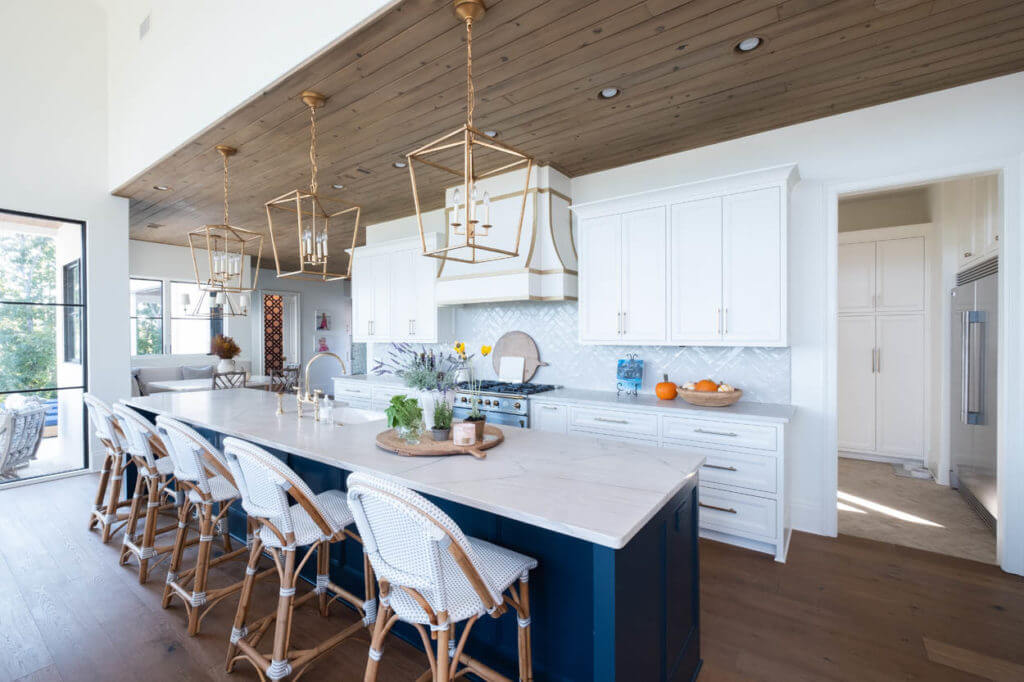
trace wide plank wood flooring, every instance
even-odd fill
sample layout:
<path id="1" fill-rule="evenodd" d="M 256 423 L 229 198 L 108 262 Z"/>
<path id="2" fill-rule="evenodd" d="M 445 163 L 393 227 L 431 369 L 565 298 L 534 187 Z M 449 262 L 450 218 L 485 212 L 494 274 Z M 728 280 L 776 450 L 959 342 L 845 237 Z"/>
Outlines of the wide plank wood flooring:
<path id="1" fill-rule="evenodd" d="M 787 565 L 779 565 L 766 556 L 713 542 L 702 542 L 702 647 L 705 664 L 699 680 L 1001 680 L 1024 664 L 1024 580 L 992 566 L 853 537 L 827 538 L 795 533 Z M 158 567 L 148 585 L 138 586 L 135 567 L 117 566 L 120 535 L 107 546 L 86 529 L 86 515 L 97 478 L 89 475 L 0 491 L 0 680 L 256 680 L 256 672 L 242 664 L 230 677 L 223 672 L 225 641 L 235 606 L 230 601 L 212 612 L 198 638 L 184 634 L 181 608 L 160 609 L 164 570 Z M 367 640 L 347 641 L 304 676 L 304 680 L 361 680 Z M 426 668 L 421 653 L 392 637 L 385 650 L 380 680 L 413 680 Z M 351 617 L 341 608 L 326 622 L 309 608 L 296 616 L 296 637 L 322 636 L 326 628 L 342 628 Z M 255 607 L 262 612 L 274 604 L 276 588 L 264 582 Z M 225 569 L 210 579 L 220 585 L 235 578 Z"/>

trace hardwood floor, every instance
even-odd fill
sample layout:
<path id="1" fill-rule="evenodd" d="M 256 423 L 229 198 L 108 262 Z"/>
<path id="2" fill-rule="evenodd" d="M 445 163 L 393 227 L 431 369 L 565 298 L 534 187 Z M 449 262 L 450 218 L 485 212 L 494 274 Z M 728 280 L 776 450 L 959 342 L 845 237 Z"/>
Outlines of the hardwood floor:
<path id="1" fill-rule="evenodd" d="M 787 564 L 777 564 L 768 557 L 713 542 L 702 542 L 702 680 L 1014 680 L 1024 665 L 1024 579 L 1002 573 L 992 566 L 853 537 L 827 538 L 795 533 Z M 223 672 L 225 639 L 234 610 L 231 600 L 212 612 L 197 639 L 185 635 L 181 608 L 160 609 L 163 567 L 146 586 L 137 585 L 136 569 L 117 566 L 120 536 L 108 546 L 86 530 L 86 514 L 97 479 L 83 476 L 0 492 L 0 680 L 256 680 L 255 671 L 243 665 L 230 677 Z M 304 680 L 361 680 L 368 641 L 362 638 L 344 644 L 310 670 Z M 392 637 L 386 647 L 380 675 L 385 681 L 414 679 L 427 667 L 421 653 Z M 322 636 L 325 628 L 342 628 L 351 618 L 341 608 L 326 622 L 311 609 L 296 614 L 296 638 Z M 277 588 L 263 582 L 254 605 L 261 612 L 273 606 Z M 228 582 L 240 566 L 230 565 L 210 579 Z"/>

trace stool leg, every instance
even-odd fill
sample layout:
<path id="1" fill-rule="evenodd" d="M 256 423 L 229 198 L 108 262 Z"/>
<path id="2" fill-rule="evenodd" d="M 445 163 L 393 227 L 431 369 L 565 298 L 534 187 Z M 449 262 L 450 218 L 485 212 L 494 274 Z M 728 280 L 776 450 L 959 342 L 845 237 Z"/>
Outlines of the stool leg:
<path id="1" fill-rule="evenodd" d="M 208 574 L 211 549 L 213 538 L 213 525 L 212 521 L 213 505 L 209 502 L 200 504 L 200 537 L 198 553 L 192 592 L 191 605 L 188 622 L 188 635 L 193 636 L 197 634 L 199 629 L 199 618 L 202 606 L 206 600 L 205 592 Z"/>
<path id="2" fill-rule="evenodd" d="M 93 508 L 98 511 L 102 510 L 105 496 L 109 482 L 112 464 L 112 455 L 108 452 L 104 459 L 97 491 Z M 96 525 L 98 521 L 95 514 L 90 513 L 88 530 L 92 530 Z"/>
<path id="3" fill-rule="evenodd" d="M 178 520 L 178 528 L 169 566 L 167 577 L 168 581 L 174 580 L 180 567 L 188 533 L 188 515 L 191 505 L 186 496 L 184 501 L 179 509 Z M 171 585 L 166 584 L 162 601 L 162 608 L 167 609 L 170 604 L 173 592 Z"/>
<path id="4" fill-rule="evenodd" d="M 519 585 L 519 600 L 520 609 L 517 614 L 519 619 L 518 636 L 519 666 L 519 677 L 521 682 L 533 682 L 532 667 L 531 630 L 530 622 L 529 595 L 528 581 L 521 579 Z"/>
<path id="5" fill-rule="evenodd" d="M 262 543 L 258 538 L 254 538 L 251 549 L 234 622 L 226 660 L 226 671 L 230 673 L 234 669 L 233 659 L 237 653 L 237 641 L 246 635 L 245 625 L 260 557 L 262 552 Z"/>
<path id="6" fill-rule="evenodd" d="M 384 642 L 386 637 L 386 622 L 390 616 L 390 607 L 385 605 L 386 599 L 382 598 L 378 607 L 376 619 L 371 639 L 371 644 L 364 676 L 364 682 L 376 682 L 379 664 L 382 655 Z M 382 587 L 382 595 L 384 594 Z"/>
<path id="7" fill-rule="evenodd" d="M 295 571 L 296 549 L 283 549 L 284 561 L 284 568 L 281 577 L 281 584 L 275 626 L 273 650 L 271 661 L 272 666 L 275 662 L 286 664 L 290 635 L 291 622 L 296 578 Z M 289 541 L 294 543 L 294 537 L 289 533 Z"/>
<path id="8" fill-rule="evenodd" d="M 158 518 L 158 513 L 161 502 L 160 495 L 161 481 L 158 477 L 153 479 L 147 479 L 149 491 L 141 551 L 142 556 L 140 560 L 139 579 L 140 585 L 148 580 L 150 556 L 154 548 Z"/>
<path id="9" fill-rule="evenodd" d="M 120 565 L 126 565 L 132 552 L 129 548 L 129 542 L 134 542 L 137 530 L 139 516 L 141 511 L 142 499 L 144 492 L 144 488 L 148 483 L 148 479 L 140 476 L 137 482 L 130 507 L 128 519 L 124 530 L 122 550 L 119 562 Z"/>
<path id="10" fill-rule="evenodd" d="M 317 577 L 319 583 L 319 577 L 329 575 L 329 544 L 325 542 L 320 542 L 317 547 Z M 328 616 L 328 601 L 329 601 L 327 589 L 318 586 L 318 604 L 320 615 L 325 617 Z"/>
<path id="11" fill-rule="evenodd" d="M 113 530 L 113 526 L 116 521 L 118 506 L 121 490 L 123 474 L 123 457 L 120 453 L 113 456 L 112 481 L 109 492 L 106 513 L 106 520 L 103 525 L 102 540 L 103 543 L 108 543 L 111 537 Z"/>
<path id="12" fill-rule="evenodd" d="M 439 623 L 448 623 L 447 629 L 437 631 L 437 646 L 436 665 L 434 677 L 434 682 L 449 682 L 450 674 L 449 641 L 451 632 L 452 624 L 448 622 L 448 616 L 447 612 L 440 612 L 437 616 Z"/>

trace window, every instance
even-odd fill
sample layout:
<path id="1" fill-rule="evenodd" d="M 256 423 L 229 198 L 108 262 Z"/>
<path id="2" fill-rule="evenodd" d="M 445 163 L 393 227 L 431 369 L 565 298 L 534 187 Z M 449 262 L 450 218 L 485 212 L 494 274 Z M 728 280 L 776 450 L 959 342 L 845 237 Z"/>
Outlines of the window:
<path id="1" fill-rule="evenodd" d="M 206 354 L 210 352 L 211 338 L 217 333 L 221 333 L 222 319 L 195 319 L 193 313 L 209 315 L 211 297 L 209 293 L 201 290 L 193 283 L 177 282 L 170 282 L 170 354 Z"/>
<path id="2" fill-rule="evenodd" d="M 81 306 L 81 258 L 63 265 L 63 304 L 64 331 L 63 338 L 64 353 L 63 362 L 81 364 L 82 333 L 81 322 L 81 308 L 69 306 Z"/>
<path id="3" fill-rule="evenodd" d="M 131 351 L 134 356 L 163 354 L 163 283 L 158 280 L 138 279 L 132 278 L 130 282 L 130 291 Z"/>

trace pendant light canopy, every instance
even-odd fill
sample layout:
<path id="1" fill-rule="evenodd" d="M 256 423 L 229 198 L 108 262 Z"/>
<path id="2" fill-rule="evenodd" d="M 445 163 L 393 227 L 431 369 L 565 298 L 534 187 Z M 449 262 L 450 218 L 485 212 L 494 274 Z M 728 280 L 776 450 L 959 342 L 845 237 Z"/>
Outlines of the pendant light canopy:
<path id="1" fill-rule="evenodd" d="M 295 189 L 266 203 L 267 220 L 278 277 L 327 281 L 349 279 L 351 275 L 352 255 L 345 253 L 346 248 L 354 249 L 357 245 L 360 214 L 360 206 L 340 200 L 326 201 L 318 195 L 318 180 L 316 110 L 324 105 L 326 98 L 318 92 L 306 91 L 300 96 L 310 112 L 311 141 L 309 155 L 311 166 L 311 182 L 308 190 Z M 292 248 L 297 256 L 298 269 L 283 267 L 283 255 Z M 347 224 L 352 226 L 351 244 L 340 242 Z M 343 270 L 336 266 L 343 258 L 348 262 Z"/>
<path id="2" fill-rule="evenodd" d="M 225 145 L 217 145 L 216 150 L 223 158 L 223 222 L 219 224 L 207 224 L 188 232 L 188 241 L 194 268 L 196 286 L 203 292 L 207 292 L 223 301 L 229 301 L 235 293 L 240 303 L 257 287 L 264 235 L 256 232 L 231 225 L 229 218 L 229 177 L 228 158 L 237 153 L 235 148 Z M 246 306 L 222 303 L 223 314 L 210 313 L 200 300 L 189 316 L 202 317 L 246 315 Z M 219 307 L 213 304 L 210 309 Z"/>
<path id="3" fill-rule="evenodd" d="M 472 71 L 472 29 L 474 22 L 483 17 L 486 10 L 483 0 L 454 0 L 454 9 L 458 18 L 465 23 L 467 35 L 467 81 L 466 122 L 455 130 L 408 154 L 407 159 L 423 254 L 430 257 L 472 264 L 518 257 L 521 231 L 524 218 L 533 158 L 474 127 L 475 94 Z M 449 246 L 435 250 L 427 250 L 415 165 L 419 163 L 446 172 L 461 179 L 461 185 L 453 190 L 451 203 L 446 212 L 448 225 L 455 238 L 449 238 Z M 523 191 L 500 197 L 519 204 L 518 218 L 499 225 L 492 225 L 491 198 L 488 192 L 478 192 L 477 181 L 488 177 L 522 168 L 525 172 Z M 492 227 L 498 229 L 511 229 L 515 231 L 511 250 L 477 240 L 488 235 Z M 489 168 L 482 171 L 476 164 L 478 154 L 486 155 Z M 450 160 L 456 153 L 462 156 L 462 169 L 452 167 Z"/>

